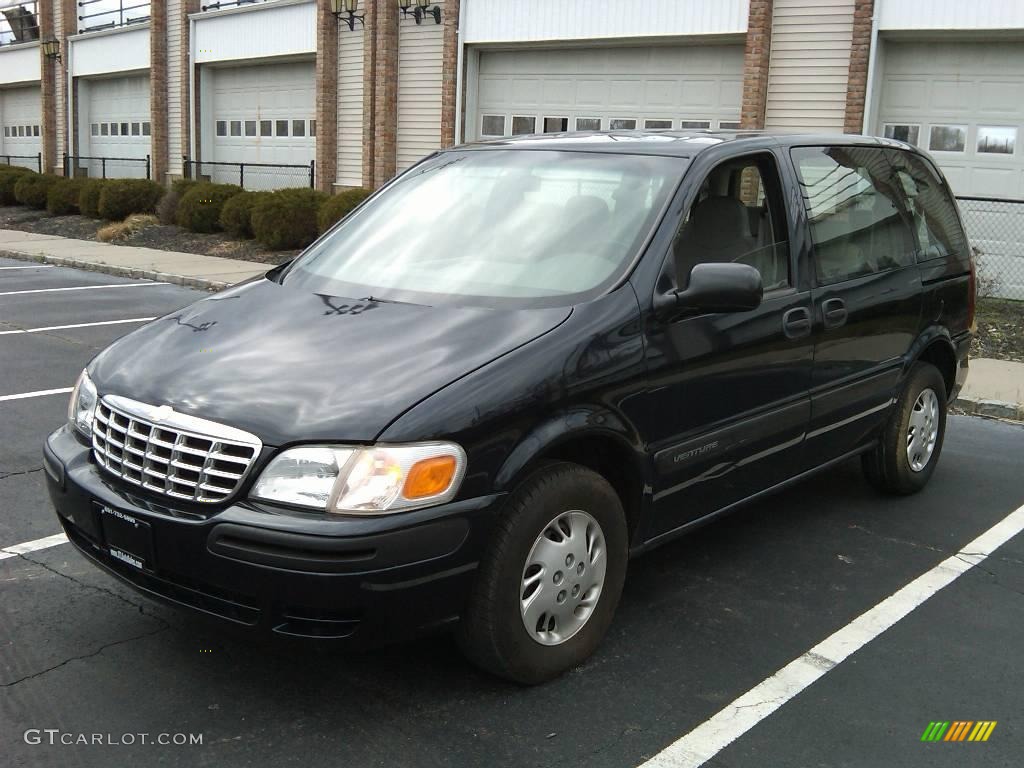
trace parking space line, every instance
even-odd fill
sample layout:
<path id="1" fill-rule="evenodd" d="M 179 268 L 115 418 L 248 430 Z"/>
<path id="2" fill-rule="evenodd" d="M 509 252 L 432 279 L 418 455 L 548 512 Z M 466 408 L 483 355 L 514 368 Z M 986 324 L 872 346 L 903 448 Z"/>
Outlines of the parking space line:
<path id="1" fill-rule="evenodd" d="M 0 296 L 32 294 L 44 293 L 103 289 L 148 287 L 162 285 L 167 285 L 170 283 L 155 281 L 147 282 L 97 285 L 70 287 L 50 288 L 32 289 L 16 291 L 0 292 Z"/>
<path id="2" fill-rule="evenodd" d="M 31 266 L 8 266 L 0 267 L 0 271 L 13 270 L 38 269 L 54 268 L 55 265 L 35 265 Z"/>
<path id="3" fill-rule="evenodd" d="M 59 533 L 51 536 L 0 549 L 0 560 L 9 558 L 48 548 L 68 542 L 67 536 L 63 533 Z"/>
<path id="4" fill-rule="evenodd" d="M 742 695 L 712 717 L 644 763 L 640 768 L 697 768 L 713 758 L 722 750 L 831 670 L 855 652 L 880 635 L 931 597 L 987 558 L 994 551 L 1024 530 L 1024 506 L 1021 506 L 960 550 L 870 609 L 762 682 Z"/>
<path id="5" fill-rule="evenodd" d="M 23 399 L 58 394 L 66 394 L 71 392 L 74 387 L 61 388 L 37 391 L 31 392 L 0 396 L 0 402 Z"/>
<path id="6" fill-rule="evenodd" d="M 0 335 L 35 333 L 59 330 L 111 325 L 148 322 L 155 319 L 155 317 L 145 317 L 143 318 L 135 318 L 116 320 L 99 321 L 95 322 L 72 324 L 26 329 L 21 329 L 4 331 L 0 331 Z"/>

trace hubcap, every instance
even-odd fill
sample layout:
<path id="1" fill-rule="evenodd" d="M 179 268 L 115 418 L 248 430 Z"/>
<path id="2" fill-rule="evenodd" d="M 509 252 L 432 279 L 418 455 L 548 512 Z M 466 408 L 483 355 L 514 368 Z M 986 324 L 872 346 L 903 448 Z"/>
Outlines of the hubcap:
<path id="1" fill-rule="evenodd" d="M 521 614 L 526 630 L 534 640 L 545 645 L 559 645 L 575 635 L 585 624 L 593 613 L 602 592 L 607 562 L 606 544 L 601 526 L 589 513 L 579 510 L 573 510 L 561 514 L 549 523 L 534 542 L 524 567 L 520 594 Z"/>
<path id="2" fill-rule="evenodd" d="M 916 401 L 910 416 L 906 446 L 908 461 L 912 470 L 916 472 L 922 471 L 928 463 L 934 451 L 937 439 L 939 426 L 939 409 L 937 396 L 932 389 L 926 388 L 921 392 Z"/>

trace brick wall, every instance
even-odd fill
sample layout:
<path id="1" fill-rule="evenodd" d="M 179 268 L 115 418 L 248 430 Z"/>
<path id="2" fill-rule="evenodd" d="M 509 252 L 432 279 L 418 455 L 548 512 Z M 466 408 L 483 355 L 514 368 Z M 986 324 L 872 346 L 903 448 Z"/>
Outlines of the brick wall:
<path id="1" fill-rule="evenodd" d="M 315 139 L 315 187 L 331 194 L 337 173 L 338 66 L 338 49 L 339 21 L 331 11 L 331 0 L 317 0 L 317 18 L 316 25 L 317 47 L 315 72 L 316 76 L 315 88 L 317 133 Z"/>
<path id="2" fill-rule="evenodd" d="M 870 52 L 872 19 L 874 7 L 874 0 L 856 0 L 848 78 L 848 86 L 844 124 L 844 133 L 861 133 L 863 126 L 868 68 L 868 61 Z"/>
<path id="3" fill-rule="evenodd" d="M 150 70 L 149 74 L 151 137 L 151 179 L 164 183 L 168 169 L 168 96 L 167 15 L 168 11 L 167 0 L 151 0 L 150 11 Z"/>
<path id="4" fill-rule="evenodd" d="M 377 60 L 376 41 L 377 19 L 377 0 L 366 0 L 364 14 L 363 88 L 363 140 L 362 163 L 362 186 L 368 189 L 374 189 L 375 167 L 376 105 L 376 74 Z"/>
<path id="5" fill-rule="evenodd" d="M 748 23 L 744 56 L 744 75 L 741 108 L 741 129 L 759 129 L 764 127 L 765 110 L 771 45 L 771 35 L 773 8 L 773 0 L 750 0 Z"/>
<path id="6" fill-rule="evenodd" d="M 458 25 L 461 0 L 446 0 L 443 22 L 442 85 L 441 142 L 442 147 L 452 146 L 460 141 L 460 137 L 455 137 L 456 109 L 456 98 L 458 55 Z"/>
<path id="7" fill-rule="evenodd" d="M 190 85 L 191 63 L 189 56 L 190 46 L 190 26 L 188 14 L 200 12 L 200 0 L 182 0 L 180 8 L 181 17 L 179 49 L 181 53 L 178 62 L 170 62 L 171 66 L 179 67 L 180 71 L 181 129 L 181 143 L 178 155 L 187 156 L 191 159 L 191 140 L 193 129 L 193 123 L 190 115 L 191 105 L 191 89 Z M 171 174 L 180 174 L 183 169 L 172 169 Z M 198 113 L 198 97 L 196 101 Z"/>
<path id="8" fill-rule="evenodd" d="M 398 40 L 399 6 L 392 0 L 377 0 L 375 31 L 376 46 L 374 116 L 375 129 L 374 140 L 374 162 L 373 189 L 380 187 L 395 175 L 397 164 L 397 106 L 398 84 Z"/>
<path id="9" fill-rule="evenodd" d="M 40 83 L 42 119 L 41 128 L 41 148 L 43 171 L 52 173 L 57 162 L 56 108 L 56 74 L 61 68 L 61 63 L 49 60 L 43 55 L 41 45 L 39 51 L 41 72 Z M 39 21 L 39 36 L 42 41 L 55 35 L 54 21 L 54 6 L 60 0 L 44 0 L 38 5 Z M 67 55 L 62 46 L 62 57 Z"/>

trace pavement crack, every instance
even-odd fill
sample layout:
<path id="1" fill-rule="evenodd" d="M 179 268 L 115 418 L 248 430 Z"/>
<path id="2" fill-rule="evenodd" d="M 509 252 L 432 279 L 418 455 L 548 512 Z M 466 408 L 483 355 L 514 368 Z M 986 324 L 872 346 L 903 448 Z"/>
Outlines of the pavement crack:
<path id="1" fill-rule="evenodd" d="M 8 473 L 0 475 L 0 480 L 3 480 L 12 477 L 30 474 L 42 471 L 45 468 L 41 467 L 36 468 Z"/>
<path id="2" fill-rule="evenodd" d="M 955 554 L 950 550 L 897 537 L 882 535 L 863 526 L 854 524 L 849 526 L 850 529 L 856 530 L 887 542 L 923 549 L 946 555 Z"/>

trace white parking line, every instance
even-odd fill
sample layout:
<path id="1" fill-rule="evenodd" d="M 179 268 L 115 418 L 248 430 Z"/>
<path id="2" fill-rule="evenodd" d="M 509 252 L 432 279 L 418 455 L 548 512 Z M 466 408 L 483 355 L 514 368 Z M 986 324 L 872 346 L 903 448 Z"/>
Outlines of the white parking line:
<path id="1" fill-rule="evenodd" d="M 0 335 L 35 333 L 58 330 L 82 328 L 87 327 L 116 325 L 118 324 L 141 323 L 147 322 L 155 319 L 155 317 L 147 317 L 143 318 L 136 318 L 117 320 L 100 321 L 96 322 L 72 324 L 44 327 L 29 329 L 21 329 L 5 331 L 0 331 Z"/>
<path id="2" fill-rule="evenodd" d="M 32 294 L 51 292 L 59 292 L 89 290 L 102 289 L 127 288 L 148 287 L 169 284 L 165 282 L 154 281 L 150 282 L 115 284 L 95 285 L 71 287 L 51 288 L 33 289 L 16 291 L 0 292 L 0 296 Z"/>
<path id="3" fill-rule="evenodd" d="M 0 402 L 23 399 L 58 394 L 66 394 L 71 392 L 74 387 L 68 387 L 64 388 L 52 389 L 31 392 L 0 396 Z"/>
<path id="4" fill-rule="evenodd" d="M 60 533 L 51 536 L 0 549 L 0 560 L 1 560 L 59 545 L 69 541 L 64 533 Z"/>
<path id="5" fill-rule="evenodd" d="M 54 268 L 55 265 L 35 265 L 33 266 L 8 266 L 0 267 L 0 270 L 18 270 L 35 269 L 39 269 Z"/>
<path id="6" fill-rule="evenodd" d="M 1021 506 L 958 552 L 905 586 L 735 700 L 712 717 L 644 763 L 640 768 L 696 768 L 716 756 L 719 752 L 858 650 L 874 639 L 957 578 L 985 560 L 996 549 L 1024 530 L 1024 506 Z"/>

